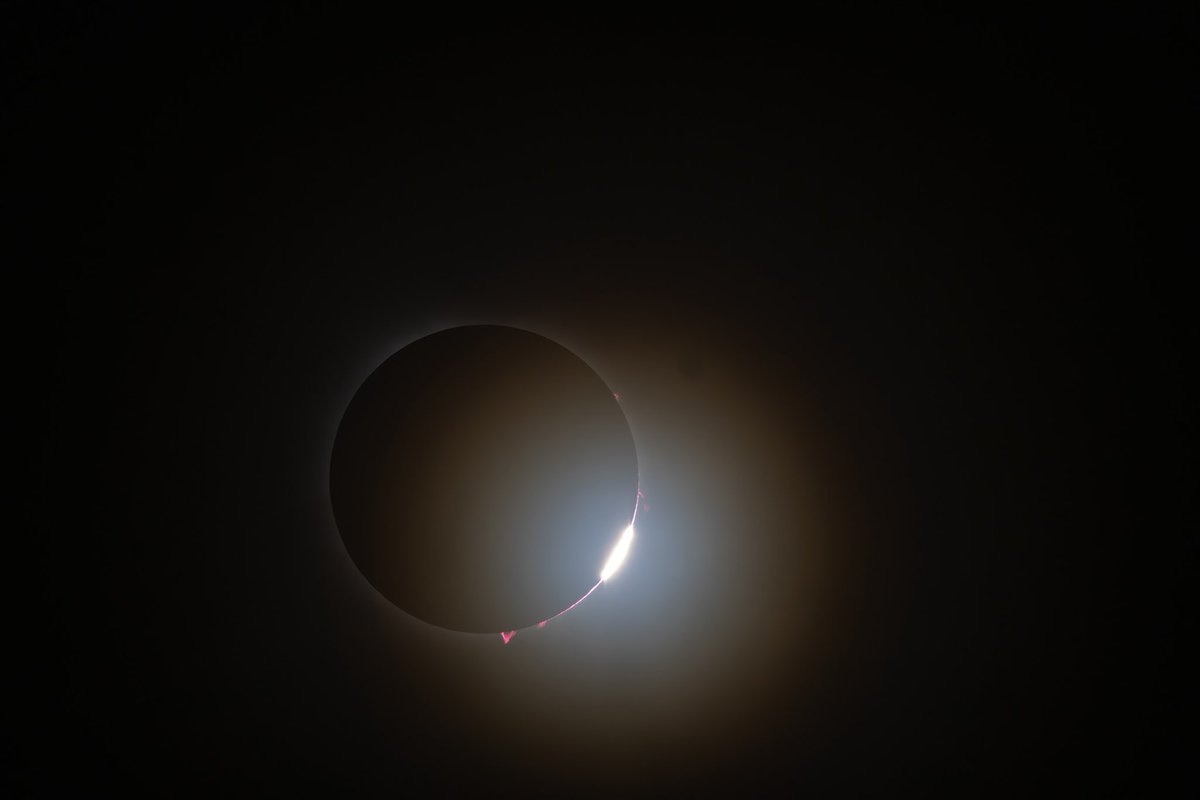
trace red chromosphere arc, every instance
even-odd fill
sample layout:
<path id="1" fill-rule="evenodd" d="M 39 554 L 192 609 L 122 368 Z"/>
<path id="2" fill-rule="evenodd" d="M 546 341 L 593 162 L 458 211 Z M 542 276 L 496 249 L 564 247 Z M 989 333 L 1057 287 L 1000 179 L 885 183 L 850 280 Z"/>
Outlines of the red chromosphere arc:
<path id="1" fill-rule="evenodd" d="M 548 623 L 567 613 L 585 600 L 604 582 L 604 577 L 595 583 L 585 594 L 565 608 L 553 615 L 529 627 L 543 628 Z M 635 498 L 635 505 L 629 526 L 635 525 L 637 513 L 643 497 L 639 486 Z M 508 644 L 516 634 L 517 629 L 500 632 L 504 645 Z"/>

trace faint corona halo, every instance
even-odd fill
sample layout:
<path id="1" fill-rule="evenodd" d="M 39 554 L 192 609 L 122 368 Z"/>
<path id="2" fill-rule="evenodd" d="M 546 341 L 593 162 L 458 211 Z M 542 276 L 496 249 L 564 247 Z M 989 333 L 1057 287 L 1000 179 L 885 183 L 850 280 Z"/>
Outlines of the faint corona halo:
<path id="1" fill-rule="evenodd" d="M 349 555 L 370 584 L 399 608 L 435 626 L 465 632 L 506 634 L 553 619 L 585 598 L 618 569 L 631 548 L 638 497 L 638 462 L 631 430 L 614 393 L 585 361 L 552 340 L 521 329 L 491 324 L 450 328 L 413 341 L 383 362 L 358 388 L 337 429 L 330 464 L 330 496 L 335 520 Z"/>

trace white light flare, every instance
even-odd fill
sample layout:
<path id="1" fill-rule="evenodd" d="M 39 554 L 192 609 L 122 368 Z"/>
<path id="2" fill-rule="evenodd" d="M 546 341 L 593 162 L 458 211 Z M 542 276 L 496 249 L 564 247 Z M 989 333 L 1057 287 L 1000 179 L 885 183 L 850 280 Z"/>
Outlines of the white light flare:
<path id="1" fill-rule="evenodd" d="M 600 574 L 600 581 L 607 581 L 621 566 L 627 557 L 634 535 L 634 527 L 631 522 L 625 529 L 606 562 Z"/>
<path id="2" fill-rule="evenodd" d="M 633 516 L 630 523 L 623 532 L 617 544 L 614 548 L 601 572 L 600 579 L 581 597 L 569 606 L 552 616 L 537 623 L 536 627 L 540 629 L 544 627 L 550 622 L 567 613 L 583 602 L 614 574 L 624 562 L 630 549 L 634 534 L 634 525 L 638 511 L 642 503 L 643 495 L 639 487 L 636 495 Z M 506 646 L 516 634 L 517 630 L 508 630 L 500 633 L 503 642 Z"/>

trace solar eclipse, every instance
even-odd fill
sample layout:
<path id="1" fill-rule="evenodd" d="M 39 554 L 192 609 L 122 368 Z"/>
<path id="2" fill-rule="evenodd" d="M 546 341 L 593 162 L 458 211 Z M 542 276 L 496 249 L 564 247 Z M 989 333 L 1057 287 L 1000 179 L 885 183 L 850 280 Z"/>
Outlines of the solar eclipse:
<path id="1" fill-rule="evenodd" d="M 331 462 L 330 493 L 337 525 L 350 556 L 371 584 L 398 607 L 431 624 L 461 632 L 507 632 L 548 621 L 572 607 L 618 570 L 631 546 L 638 494 L 638 467 L 633 438 L 615 394 L 582 359 L 548 339 L 514 327 L 475 325 L 449 329 L 418 339 L 391 356 L 366 379 L 347 408 L 336 437 Z"/>

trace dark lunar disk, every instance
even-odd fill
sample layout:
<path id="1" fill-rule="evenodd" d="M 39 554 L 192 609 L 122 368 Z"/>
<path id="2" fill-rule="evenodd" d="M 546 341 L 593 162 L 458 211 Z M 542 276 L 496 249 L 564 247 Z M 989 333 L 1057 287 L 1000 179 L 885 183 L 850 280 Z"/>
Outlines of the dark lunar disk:
<path id="1" fill-rule="evenodd" d="M 633 513 L 638 481 L 637 457 L 629 426 L 611 390 L 587 364 L 560 345 L 530 332 L 502 326 L 465 326 L 426 336 L 394 354 L 369 376 L 350 403 L 337 433 L 331 461 L 331 495 L 335 519 L 350 556 L 371 584 L 400 608 L 429 623 L 464 632 L 494 632 L 530 626 L 562 610 L 595 584 L 606 557 Z"/>

